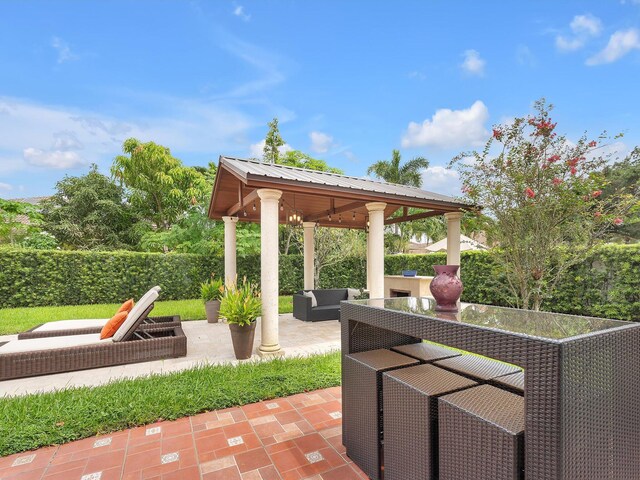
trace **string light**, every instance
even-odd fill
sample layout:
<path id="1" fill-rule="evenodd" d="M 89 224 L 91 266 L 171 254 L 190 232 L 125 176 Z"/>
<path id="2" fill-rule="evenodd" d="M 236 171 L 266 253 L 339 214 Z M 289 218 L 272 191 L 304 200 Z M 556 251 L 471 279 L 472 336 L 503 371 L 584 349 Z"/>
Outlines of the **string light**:
<path id="1" fill-rule="evenodd" d="M 330 213 L 328 216 L 329 223 L 330 222 L 332 221 L 332 217 Z"/>
<path id="2" fill-rule="evenodd" d="M 282 200 L 280 203 L 280 211 L 283 211 L 284 209 L 284 205 Z"/>
<path id="3" fill-rule="evenodd" d="M 246 217 L 247 215 L 246 209 L 244 210 L 243 211 L 243 216 Z"/>
<path id="4" fill-rule="evenodd" d="M 352 220 L 354 220 L 355 222 L 356 216 L 355 210 L 352 215 Z"/>
<path id="5" fill-rule="evenodd" d="M 342 216 L 343 215 L 339 214 L 339 220 L 338 220 L 340 224 L 342 221 Z"/>
<path id="6" fill-rule="evenodd" d="M 256 204 L 254 200 L 253 204 L 253 208 L 252 206 L 253 211 L 256 211 Z"/>

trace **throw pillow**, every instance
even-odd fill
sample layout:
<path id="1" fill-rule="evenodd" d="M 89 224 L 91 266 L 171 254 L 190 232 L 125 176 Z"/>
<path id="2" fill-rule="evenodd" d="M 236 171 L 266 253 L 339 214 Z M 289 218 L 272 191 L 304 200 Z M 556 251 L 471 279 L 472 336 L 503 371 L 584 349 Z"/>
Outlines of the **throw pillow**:
<path id="1" fill-rule="evenodd" d="M 351 288 L 347 288 L 347 300 L 349 301 L 357 299 L 355 298 L 359 296 L 360 296 L 360 290 L 358 289 Z"/>
<path id="2" fill-rule="evenodd" d="M 111 338 L 124 322 L 129 313 L 125 311 L 116 313 L 105 325 L 102 329 L 100 335 L 100 339 Z"/>
<path id="3" fill-rule="evenodd" d="M 129 299 L 123 303 L 116 313 L 124 312 L 126 311 L 127 313 L 130 312 L 134 305 L 134 301 L 133 299 Z"/>
<path id="4" fill-rule="evenodd" d="M 317 306 L 318 305 L 317 300 L 313 292 L 311 291 L 303 291 L 303 295 L 311 298 L 312 305 L 312 308 Z"/>

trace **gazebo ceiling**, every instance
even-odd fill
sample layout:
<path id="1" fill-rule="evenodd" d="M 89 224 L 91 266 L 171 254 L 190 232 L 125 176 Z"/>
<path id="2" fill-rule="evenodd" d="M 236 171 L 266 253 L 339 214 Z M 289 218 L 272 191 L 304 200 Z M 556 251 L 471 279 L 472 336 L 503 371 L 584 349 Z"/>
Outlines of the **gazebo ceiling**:
<path id="1" fill-rule="evenodd" d="M 220 219 L 224 216 L 237 216 L 239 220 L 260 223 L 260 202 L 256 190 L 263 188 L 279 189 L 283 192 L 280 204 L 279 223 L 288 223 L 291 215 L 299 215 L 303 221 L 312 221 L 324 226 L 350 228 L 366 228 L 368 214 L 365 204 L 371 202 L 386 202 L 385 223 L 389 224 L 444 214 L 450 212 L 474 209 L 472 205 L 462 203 L 453 198 L 412 187 L 387 183 L 370 179 L 347 176 L 298 168 L 221 156 L 219 164 L 208 214 L 211 219 Z M 425 210 L 421 213 L 408 215 L 408 207 Z M 404 215 L 389 218 L 401 208 Z"/>

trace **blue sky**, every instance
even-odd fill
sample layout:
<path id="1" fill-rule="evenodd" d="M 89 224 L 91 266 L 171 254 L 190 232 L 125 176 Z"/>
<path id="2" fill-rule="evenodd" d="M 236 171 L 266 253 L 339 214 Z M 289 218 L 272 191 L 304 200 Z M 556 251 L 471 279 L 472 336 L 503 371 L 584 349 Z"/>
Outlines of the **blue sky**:
<path id="1" fill-rule="evenodd" d="M 352 175 L 364 175 L 369 164 L 390 157 L 392 149 L 400 149 L 405 159 L 420 155 L 429 158 L 432 167 L 424 173 L 424 188 L 453 195 L 460 192 L 456 174 L 443 168 L 457 152 L 480 146 L 493 125 L 530 112 L 532 102 L 543 96 L 556 105 L 555 117 L 560 131 L 575 139 L 586 130 L 595 136 L 605 129 L 612 133 L 625 132 L 625 138 L 611 146 L 622 154 L 640 143 L 640 0 L 478 2 L 474 1 L 166 1 L 53 1 L 0 1 L 0 197 L 11 198 L 51 194 L 57 179 L 86 173 L 89 163 L 96 163 L 105 174 L 126 137 L 162 143 L 188 165 L 204 165 L 221 154 L 247 157 L 259 151 L 268 121 L 277 115 L 286 144 L 322 159 Z"/>

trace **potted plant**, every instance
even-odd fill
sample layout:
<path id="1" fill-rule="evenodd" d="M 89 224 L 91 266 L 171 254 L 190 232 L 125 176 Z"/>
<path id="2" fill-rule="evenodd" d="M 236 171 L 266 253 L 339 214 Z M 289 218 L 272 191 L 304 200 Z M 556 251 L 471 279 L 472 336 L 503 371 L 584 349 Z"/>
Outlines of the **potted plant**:
<path id="1" fill-rule="evenodd" d="M 224 287 L 223 280 L 212 278 L 212 279 L 201 284 L 201 297 L 205 304 L 205 310 L 208 323 L 217 323 L 219 318 L 220 301 L 224 291 Z"/>
<path id="2" fill-rule="evenodd" d="M 240 360 L 250 358 L 252 354 L 255 333 L 256 321 L 257 317 L 261 314 L 261 304 L 260 293 L 256 287 L 249 282 L 245 278 L 241 285 L 232 284 L 225 288 L 221 301 L 220 314 L 228 323 L 231 334 L 234 351 L 236 358 Z"/>

